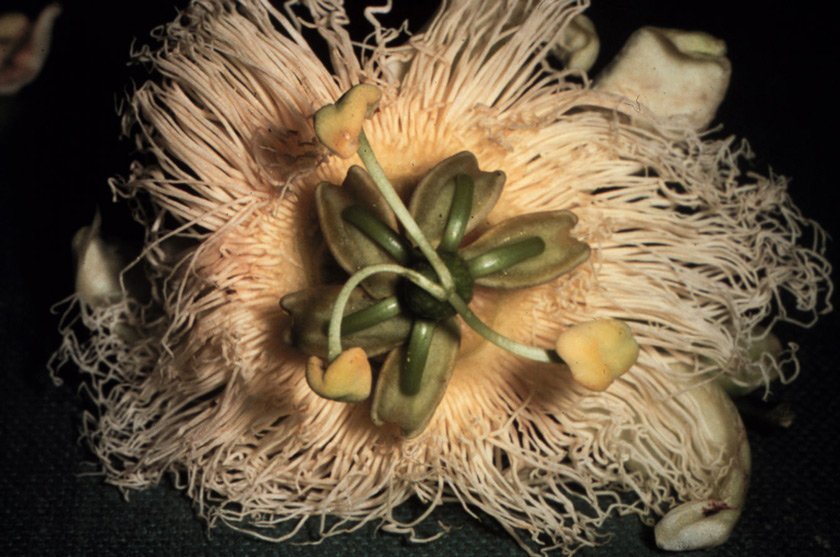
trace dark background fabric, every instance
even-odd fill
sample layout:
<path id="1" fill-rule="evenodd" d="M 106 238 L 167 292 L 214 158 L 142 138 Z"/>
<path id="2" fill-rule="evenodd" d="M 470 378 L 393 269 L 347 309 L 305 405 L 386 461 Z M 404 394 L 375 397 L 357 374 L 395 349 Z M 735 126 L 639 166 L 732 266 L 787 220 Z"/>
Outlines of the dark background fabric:
<path id="1" fill-rule="evenodd" d="M 45 366 L 59 339 L 50 306 L 72 292 L 73 270 L 69 242 L 76 229 L 89 223 L 98 205 L 104 214 L 106 232 L 133 241 L 141 234 L 129 225 L 126 207 L 113 204 L 106 186 L 107 177 L 126 173 L 134 145 L 120 138 L 114 107 L 145 71 L 126 66 L 131 42 L 147 43 L 151 28 L 176 16 L 174 1 L 128 2 L 68 0 L 56 25 L 52 52 L 41 77 L 14 98 L 0 97 L 0 394 L 0 554 L 7 555 L 384 555 L 428 556 L 446 554 L 511 555 L 521 552 L 489 516 L 477 522 L 457 506 L 447 506 L 432 517 L 453 528 L 441 541 L 413 546 L 401 537 L 378 532 L 372 527 L 316 545 L 272 545 L 221 527 L 209 531 L 193 514 L 190 501 L 168 483 L 124 497 L 97 474 L 91 453 L 78 441 L 83 407 L 72 368 L 64 370 L 65 386 L 53 386 Z M 793 176 L 790 192 L 805 214 L 821 222 L 836 237 L 837 92 L 829 77 L 838 70 L 834 17 L 794 2 L 685 2 L 661 1 L 611 2 L 604 0 L 589 10 L 603 40 L 599 68 L 612 57 L 631 31 L 645 24 L 706 30 L 728 41 L 734 69 L 731 89 L 718 117 L 725 133 L 748 138 L 757 155 L 755 170 Z M 750 430 L 754 472 L 744 515 L 729 544 L 697 555 L 832 555 L 840 552 L 837 524 L 838 342 L 840 319 L 832 313 L 811 330 L 782 329 L 783 340 L 798 343 L 803 373 L 791 386 L 775 386 L 772 400 L 790 402 L 798 416 L 787 430 Z M 608 523 L 614 539 L 600 548 L 582 550 L 581 555 L 657 555 L 651 532 L 633 516 Z M 0 12 L 17 8 L 33 15 L 44 2 L 0 2 Z M 398 8 L 418 27 L 430 8 Z"/>

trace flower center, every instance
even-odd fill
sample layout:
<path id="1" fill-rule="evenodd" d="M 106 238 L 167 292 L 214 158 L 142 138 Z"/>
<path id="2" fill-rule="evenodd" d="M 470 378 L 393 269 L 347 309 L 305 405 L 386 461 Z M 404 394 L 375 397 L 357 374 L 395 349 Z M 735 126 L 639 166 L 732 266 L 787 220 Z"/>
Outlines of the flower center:
<path id="1" fill-rule="evenodd" d="M 401 283 L 399 291 L 400 299 L 406 308 L 414 317 L 437 322 L 455 315 L 456 311 L 449 302 L 437 299 L 427 291 L 411 281 L 404 279 Z M 474 280 L 464 259 L 455 253 L 440 251 L 439 255 L 452 275 L 455 291 L 466 303 L 472 300 Z M 421 258 L 410 267 L 435 283 L 441 283 L 436 272 L 427 260 Z"/>
<path id="2" fill-rule="evenodd" d="M 457 153 L 432 168 L 415 187 L 408 207 L 400 198 L 379 163 L 362 129 L 363 119 L 374 111 L 381 93 L 373 86 L 361 84 L 351 89 L 334 104 L 320 108 L 314 117 L 318 140 L 345 159 L 357 154 L 368 171 L 351 166 L 341 187 L 322 182 L 315 193 L 319 221 L 326 242 L 338 264 L 351 275 L 342 286 L 309 289 L 285 296 L 280 304 L 292 315 L 291 343 L 312 355 L 307 364 L 307 382 L 318 395 L 338 401 L 361 401 L 371 395 L 373 382 L 370 358 L 387 353 L 378 371 L 370 414 L 374 424 L 394 423 L 410 438 L 423 431 L 441 400 L 457 362 L 463 325 L 507 351 L 541 363 L 562 363 L 557 350 L 526 345 L 504 336 L 481 320 L 469 306 L 475 285 L 508 290 L 528 288 L 552 281 L 588 259 L 589 247 L 569 234 L 578 217 L 567 211 L 534 212 L 504 220 L 462 247 L 465 236 L 485 220 L 501 196 L 505 173 L 481 171 L 473 153 Z M 599 390 L 631 366 L 636 354 L 629 331 L 609 324 L 608 349 L 621 348 L 618 359 L 610 353 L 607 381 L 590 381 L 591 369 L 598 373 L 605 367 L 590 347 L 590 328 L 601 334 L 605 326 L 591 327 L 562 346 L 576 359 L 585 348 L 584 372 L 571 372 Z"/>

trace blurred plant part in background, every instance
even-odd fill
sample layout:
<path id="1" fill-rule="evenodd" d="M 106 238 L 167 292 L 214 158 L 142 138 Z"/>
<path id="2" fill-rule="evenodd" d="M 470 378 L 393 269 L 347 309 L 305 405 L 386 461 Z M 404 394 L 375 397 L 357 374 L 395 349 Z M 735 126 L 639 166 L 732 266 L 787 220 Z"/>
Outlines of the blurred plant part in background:
<path id="1" fill-rule="evenodd" d="M 34 22 L 22 13 L 7 13 L 0 15 L 0 95 L 13 95 L 36 78 L 44 64 L 50 48 L 53 24 L 61 12 L 59 4 L 51 4 L 44 8 Z"/>

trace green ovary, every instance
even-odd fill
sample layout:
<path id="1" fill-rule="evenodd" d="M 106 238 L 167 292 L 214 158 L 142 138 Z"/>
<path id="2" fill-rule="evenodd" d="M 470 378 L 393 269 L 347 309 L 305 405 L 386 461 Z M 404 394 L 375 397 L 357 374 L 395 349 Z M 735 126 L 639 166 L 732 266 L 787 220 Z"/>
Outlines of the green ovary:
<path id="1" fill-rule="evenodd" d="M 416 317 L 436 322 L 453 316 L 457 311 L 447 302 L 436 298 L 427 291 L 408 280 L 404 280 L 401 285 L 399 294 L 404 307 Z M 455 291 L 466 303 L 472 299 L 474 282 L 466 263 L 461 257 L 454 253 L 442 252 L 438 254 L 446 265 L 453 277 Z M 430 264 L 425 260 L 419 260 L 412 265 L 412 269 L 419 272 L 431 280 L 439 283 L 439 278 Z"/>

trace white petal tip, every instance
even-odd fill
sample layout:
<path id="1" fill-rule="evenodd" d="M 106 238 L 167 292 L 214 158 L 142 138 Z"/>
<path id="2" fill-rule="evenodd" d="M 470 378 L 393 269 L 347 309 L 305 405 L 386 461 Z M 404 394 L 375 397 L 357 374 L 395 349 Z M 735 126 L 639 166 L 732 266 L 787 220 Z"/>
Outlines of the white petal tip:
<path id="1" fill-rule="evenodd" d="M 568 69 L 587 71 L 594 65 L 600 50 L 600 42 L 593 22 L 583 14 L 578 14 L 569 23 L 564 30 L 561 43 L 555 47 L 554 51 Z"/>
<path id="2" fill-rule="evenodd" d="M 82 302 L 94 307 L 108 306 L 122 298 L 122 289 L 120 283 L 120 262 L 113 247 L 105 243 L 100 236 L 101 218 L 98 211 L 91 225 L 79 229 L 73 237 L 72 244 L 76 260 L 76 278 L 75 282 L 76 294 Z"/>
<path id="3" fill-rule="evenodd" d="M 715 500 L 704 500 L 700 501 L 692 501 L 679 505 L 667 513 L 656 526 L 654 532 L 657 546 L 661 549 L 669 551 L 687 551 L 710 548 L 723 544 L 728 540 L 740 515 L 740 510 L 732 508 L 723 502 Z"/>

